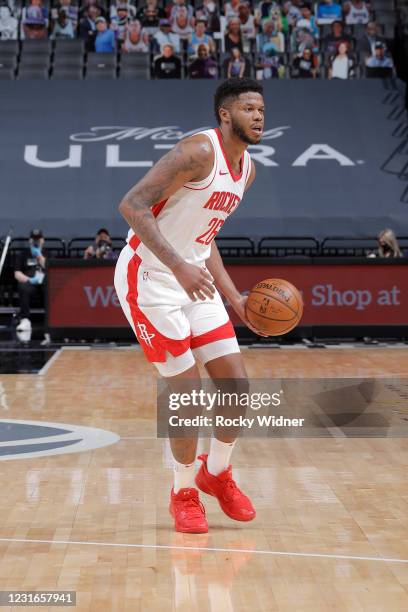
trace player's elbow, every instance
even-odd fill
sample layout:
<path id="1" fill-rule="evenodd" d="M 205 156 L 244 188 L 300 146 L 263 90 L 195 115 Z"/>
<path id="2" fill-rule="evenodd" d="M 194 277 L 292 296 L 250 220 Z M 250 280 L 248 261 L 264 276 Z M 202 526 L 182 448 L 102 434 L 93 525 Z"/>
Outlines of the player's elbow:
<path id="1" fill-rule="evenodd" d="M 119 211 L 122 216 L 125 216 L 125 212 L 128 207 L 128 203 L 126 197 L 124 197 L 120 202 L 118 208 Z"/>
<path id="2" fill-rule="evenodd" d="M 143 215 L 147 207 L 143 204 L 141 200 L 135 192 L 130 194 L 126 194 L 119 204 L 118 209 L 120 213 L 133 229 L 138 225 L 140 219 Z"/>
<path id="3" fill-rule="evenodd" d="M 119 204 L 118 209 L 120 213 L 124 218 L 125 220 L 129 222 L 131 216 L 131 205 L 127 197 L 125 196 L 121 201 Z"/>

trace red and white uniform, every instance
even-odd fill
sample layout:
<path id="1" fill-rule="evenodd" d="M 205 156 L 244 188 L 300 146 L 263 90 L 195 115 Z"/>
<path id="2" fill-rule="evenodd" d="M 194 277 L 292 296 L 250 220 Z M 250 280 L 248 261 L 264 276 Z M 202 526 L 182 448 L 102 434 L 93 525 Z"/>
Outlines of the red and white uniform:
<path id="1" fill-rule="evenodd" d="M 149 361 L 158 364 L 187 353 L 190 368 L 194 360 L 191 349 L 195 349 L 199 358 L 205 362 L 228 353 L 238 351 L 234 330 L 218 291 L 212 299 L 192 301 L 180 285 L 171 271 L 130 230 L 126 245 L 120 254 L 115 271 L 115 287 L 123 310 L 139 341 Z M 162 234 L 177 252 L 186 262 L 203 267 L 211 251 L 211 243 L 228 217 L 237 207 L 243 196 L 251 168 L 250 154 L 245 151 L 241 158 L 239 175 L 234 175 L 223 148 L 220 129 L 202 131 L 211 141 L 214 151 L 214 164 L 209 176 L 200 182 L 187 183 L 169 198 L 156 204 L 152 208 Z M 212 350 L 199 351 L 200 347 L 212 344 Z"/>

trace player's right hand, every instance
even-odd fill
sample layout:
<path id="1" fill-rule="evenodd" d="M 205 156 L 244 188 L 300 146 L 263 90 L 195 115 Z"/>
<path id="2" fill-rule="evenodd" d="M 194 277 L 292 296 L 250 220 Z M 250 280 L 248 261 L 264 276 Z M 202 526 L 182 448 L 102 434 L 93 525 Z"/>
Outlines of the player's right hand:
<path id="1" fill-rule="evenodd" d="M 212 277 L 205 269 L 186 262 L 183 262 L 179 264 L 172 270 L 174 275 L 179 283 L 187 293 L 191 300 L 196 301 L 196 299 L 204 300 L 208 298 L 212 299 L 215 293 L 215 289 Z"/>
<path id="2" fill-rule="evenodd" d="M 248 297 L 247 295 L 240 295 L 238 299 L 231 300 L 231 305 L 237 314 L 247 327 L 253 331 L 256 335 L 264 337 L 269 337 L 265 333 L 255 328 L 250 322 L 247 317 L 246 312 L 246 304 Z"/>

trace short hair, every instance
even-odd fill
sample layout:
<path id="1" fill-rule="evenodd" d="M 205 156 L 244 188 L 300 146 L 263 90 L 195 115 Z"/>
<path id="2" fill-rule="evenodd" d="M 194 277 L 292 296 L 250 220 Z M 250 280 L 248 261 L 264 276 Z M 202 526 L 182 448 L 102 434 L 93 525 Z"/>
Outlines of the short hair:
<path id="1" fill-rule="evenodd" d="M 220 124 L 219 110 L 225 103 L 227 99 L 238 98 L 240 94 L 250 92 L 255 92 L 263 95 L 263 86 L 256 80 L 249 78 L 238 79 L 234 77 L 223 82 L 216 90 L 214 98 L 214 109 L 217 123 Z"/>
<path id="2" fill-rule="evenodd" d="M 101 228 L 97 231 L 96 236 L 97 236 L 103 233 L 108 234 L 106 235 L 110 236 L 109 231 L 105 228 Z"/>

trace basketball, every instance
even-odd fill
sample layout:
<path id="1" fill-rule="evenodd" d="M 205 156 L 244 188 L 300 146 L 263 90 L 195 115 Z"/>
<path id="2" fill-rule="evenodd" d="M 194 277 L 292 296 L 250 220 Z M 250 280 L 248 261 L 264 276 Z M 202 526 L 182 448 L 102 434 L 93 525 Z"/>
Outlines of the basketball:
<path id="1" fill-rule="evenodd" d="M 278 279 L 266 279 L 257 283 L 250 293 L 246 305 L 246 314 L 249 321 L 255 328 L 269 336 L 277 336 L 285 334 L 292 330 L 299 322 L 303 313 L 303 303 L 301 294 L 296 287 L 286 280 Z"/>

